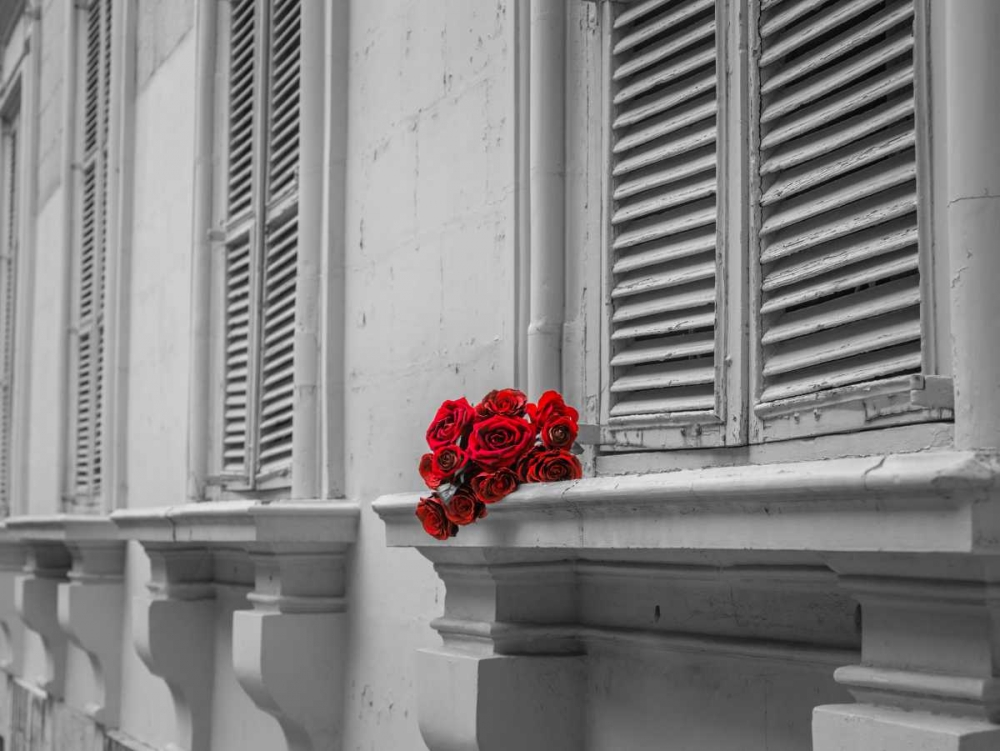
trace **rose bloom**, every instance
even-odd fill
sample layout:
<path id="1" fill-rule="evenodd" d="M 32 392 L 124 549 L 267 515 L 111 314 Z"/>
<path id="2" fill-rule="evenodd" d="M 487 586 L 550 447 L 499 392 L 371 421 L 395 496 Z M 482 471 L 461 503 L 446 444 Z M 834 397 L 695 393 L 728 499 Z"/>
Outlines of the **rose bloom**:
<path id="1" fill-rule="evenodd" d="M 561 415 L 548 420 L 540 429 L 540 437 L 544 445 L 550 449 L 569 449 L 576 440 L 578 433 L 578 423 L 568 415 Z"/>
<path id="2" fill-rule="evenodd" d="M 503 416 L 492 416 L 474 424 L 469 440 L 467 451 L 469 458 L 483 469 L 488 471 L 510 466 L 525 452 L 531 447 L 535 439 L 534 430 L 522 419 Z"/>
<path id="3" fill-rule="evenodd" d="M 582 466 L 577 458 L 569 452 L 559 449 L 550 449 L 534 452 L 529 459 L 524 462 L 523 468 L 525 481 L 530 483 L 539 482 L 554 482 L 578 479 L 582 477 Z"/>
<path id="4" fill-rule="evenodd" d="M 446 400 L 438 410 L 426 433 L 426 439 L 430 449 L 435 450 L 446 445 L 458 443 L 465 435 L 475 416 L 475 411 L 464 397 L 458 400 Z"/>
<path id="5" fill-rule="evenodd" d="M 486 504 L 494 503 L 500 500 L 515 490 L 519 483 L 517 474 L 509 468 L 502 468 L 492 472 L 484 472 L 474 477 L 471 481 L 473 491 L 479 500 Z"/>
<path id="6" fill-rule="evenodd" d="M 444 508 L 448 520 L 459 526 L 465 526 L 486 515 L 485 506 L 482 502 L 478 500 L 468 488 L 463 486 L 456 491 Z"/>
<path id="7" fill-rule="evenodd" d="M 426 453 L 421 458 L 419 463 L 418 470 L 427 487 L 435 491 L 445 479 L 434 466 L 434 455 L 430 453 Z"/>
<path id="8" fill-rule="evenodd" d="M 434 538 L 441 540 L 445 540 L 457 534 L 457 525 L 447 518 L 445 509 L 438 498 L 433 495 L 419 500 L 415 514 L 421 522 L 425 531 Z"/>
<path id="9" fill-rule="evenodd" d="M 567 417 L 574 423 L 578 422 L 579 415 L 576 409 L 565 404 L 563 398 L 558 392 L 550 390 L 541 395 L 537 404 L 528 404 L 527 409 L 527 414 L 537 429 L 541 430 L 551 421 L 560 417 Z"/>
<path id="10" fill-rule="evenodd" d="M 493 416 L 524 417 L 528 399 L 524 393 L 516 389 L 504 389 L 490 391 L 475 408 L 478 418 L 482 419 Z"/>
<path id="11" fill-rule="evenodd" d="M 467 453 L 457 446 L 447 445 L 436 449 L 432 456 L 432 468 L 435 473 L 443 479 L 448 479 L 452 477 L 466 465 L 467 461 Z"/>

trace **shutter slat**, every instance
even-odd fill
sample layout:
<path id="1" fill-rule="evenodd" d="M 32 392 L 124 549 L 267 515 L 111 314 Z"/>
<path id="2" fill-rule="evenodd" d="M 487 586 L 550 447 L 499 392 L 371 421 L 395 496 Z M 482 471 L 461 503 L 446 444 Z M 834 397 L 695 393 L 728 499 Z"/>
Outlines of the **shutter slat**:
<path id="1" fill-rule="evenodd" d="M 301 0 L 273 0 L 271 15 L 272 35 L 269 99 L 268 145 L 269 155 L 267 181 L 267 195 L 272 198 L 278 196 L 295 183 L 298 170 L 299 150 L 299 111 L 301 19 L 300 8 Z"/>
<path id="2" fill-rule="evenodd" d="M 914 287 L 910 279 L 905 277 L 886 284 L 874 286 L 864 290 L 854 297 L 850 306 L 841 305 L 838 297 L 821 304 L 786 314 L 778 325 L 773 326 L 765 332 L 761 340 L 763 344 L 768 345 L 880 316 L 920 304 L 919 288 Z"/>
<path id="3" fill-rule="evenodd" d="M 613 146 L 613 152 L 619 154 L 689 126 L 715 115 L 717 108 L 715 100 L 709 100 L 701 104 L 663 118 L 650 125 L 619 139 Z"/>
<path id="4" fill-rule="evenodd" d="M 695 42 L 708 37 L 713 37 L 716 31 L 715 20 L 713 16 L 681 34 L 667 39 L 643 54 L 633 57 L 626 63 L 615 69 L 613 79 L 617 81 L 627 77 L 671 55 Z"/>
<path id="5" fill-rule="evenodd" d="M 610 296 L 614 299 L 680 286 L 694 282 L 714 278 L 716 261 L 713 253 L 707 257 L 699 257 L 694 261 L 681 264 L 673 264 L 654 273 L 646 272 L 635 275 L 620 277 Z"/>
<path id="6" fill-rule="evenodd" d="M 761 327 L 761 403 L 800 398 L 830 389 L 863 384 L 917 372 L 921 364 L 921 296 L 918 249 L 917 161 L 914 110 L 914 65 L 913 0 L 877 3 L 866 0 L 810 6 L 806 0 L 794 6 L 777 6 L 761 16 L 761 92 L 765 92 L 760 119 L 760 158 L 763 193 L 760 199 Z M 766 67 L 795 51 L 803 53 L 787 64 Z"/>
<path id="7" fill-rule="evenodd" d="M 917 228 L 911 218 L 877 226 L 822 246 L 817 254 L 804 253 L 774 264 L 763 278 L 762 289 L 767 293 L 832 272 L 846 269 L 846 273 L 850 275 L 855 264 L 889 254 L 917 243 Z"/>
<path id="8" fill-rule="evenodd" d="M 830 213 L 895 187 L 914 181 L 916 177 L 916 165 L 911 151 L 817 186 L 809 192 L 781 203 L 781 210 L 775 211 L 763 222 L 760 231 L 761 235 L 771 234 L 814 217 Z"/>
<path id="9" fill-rule="evenodd" d="M 619 394 L 616 402 L 609 412 L 611 417 L 660 416 L 704 412 L 712 409 L 715 405 L 715 398 L 711 384 L 699 387 L 687 387 L 649 392 L 636 392 Z"/>
<path id="10" fill-rule="evenodd" d="M 714 92 L 716 85 L 716 75 L 714 71 L 708 71 L 692 80 L 685 80 L 656 94 L 637 100 L 629 108 L 616 108 L 616 116 L 613 122 L 613 128 L 617 129 L 631 126 L 657 114 L 668 111 L 692 99 Z"/>
<path id="11" fill-rule="evenodd" d="M 778 41 L 763 46 L 760 61 L 762 67 L 770 65 L 796 49 L 820 37 L 884 0 L 844 0 L 820 13 L 808 13 L 805 21 L 792 29 L 785 29 Z M 772 21 L 766 21 L 761 24 L 762 35 Z"/>
<path id="12" fill-rule="evenodd" d="M 669 236 L 677 235 L 709 225 L 715 224 L 717 212 L 714 202 L 698 202 L 693 210 L 683 208 L 661 213 L 662 217 L 653 217 L 649 220 L 645 219 L 636 222 L 637 227 L 621 233 L 613 242 L 612 247 L 615 251 L 631 247 Z"/>
<path id="13" fill-rule="evenodd" d="M 714 250 L 717 240 L 715 232 L 701 234 L 696 237 L 679 242 L 669 243 L 635 253 L 629 254 L 623 253 L 618 255 L 612 269 L 613 273 L 620 274 L 691 256 L 707 250 Z"/>
<path id="14" fill-rule="evenodd" d="M 849 146 L 833 151 L 813 164 L 808 164 L 788 170 L 763 193 L 760 200 L 761 206 L 768 206 L 777 201 L 793 196 L 834 178 L 914 146 L 916 140 L 912 123 L 905 122 L 861 140 Z"/>
<path id="15" fill-rule="evenodd" d="M 621 351 L 611 359 L 611 366 L 616 367 L 681 359 L 712 354 L 714 350 L 714 336 L 710 330 L 693 333 L 686 333 L 671 337 L 666 337 L 652 344 L 641 343 L 635 344 Z"/>
<path id="16" fill-rule="evenodd" d="M 228 212 L 231 218 L 251 208 L 253 194 L 252 183 L 252 163 L 254 136 L 254 115 L 259 97 L 257 78 L 256 42 L 258 33 L 258 23 L 255 0 L 233 0 L 230 22 L 230 47 L 228 75 L 228 93 L 229 107 L 227 195 Z"/>
<path id="17" fill-rule="evenodd" d="M 632 157 L 619 161 L 613 169 L 613 176 L 617 177 L 668 159 L 673 158 L 715 142 L 717 133 L 714 123 L 709 127 L 704 127 L 683 136 L 642 152 Z"/>
<path id="18" fill-rule="evenodd" d="M 694 71 L 709 65 L 714 65 L 715 55 L 715 49 L 697 49 L 680 58 L 668 61 L 629 85 L 621 88 L 614 98 L 614 104 L 621 104 L 634 99 L 643 94 L 655 88 L 680 80 Z"/>
<path id="19" fill-rule="evenodd" d="M 223 470 L 233 473 L 246 473 L 248 447 L 248 426 L 247 421 L 249 377 L 250 327 L 249 301 L 251 289 L 251 276 L 249 272 L 251 253 L 250 243 L 246 240 L 228 245 L 225 250 L 226 282 L 225 294 L 228 301 L 225 322 L 225 390 L 228 396 L 223 403 L 223 431 L 224 435 Z"/>
<path id="20" fill-rule="evenodd" d="M 696 157 L 679 163 L 672 161 L 666 169 L 653 171 L 649 170 L 641 172 L 633 179 L 617 182 L 613 195 L 614 200 L 621 200 L 660 187 L 674 183 L 704 172 L 714 171 L 717 159 L 714 149 L 714 144 L 709 144 L 709 152 Z"/>
<path id="21" fill-rule="evenodd" d="M 653 319 L 636 325 L 616 327 L 611 337 L 616 340 L 670 333 L 683 330 L 691 330 L 713 326 L 715 319 L 715 312 L 713 306 L 714 290 L 710 300 L 707 293 L 699 299 L 692 299 L 693 296 L 677 295 L 677 300 L 672 296 L 658 295 L 639 303 L 618 306 L 613 317 L 615 324 L 649 318 Z"/>
<path id="22" fill-rule="evenodd" d="M 612 393 L 628 391 L 647 391 L 657 389 L 665 389 L 715 383 L 714 357 L 703 357 L 685 360 L 679 363 L 669 362 L 636 366 L 629 369 L 628 374 L 616 377 L 611 386 Z"/>
<path id="23" fill-rule="evenodd" d="M 614 46 L 613 55 L 620 55 L 670 29 L 693 18 L 698 14 L 714 8 L 715 0 L 692 0 L 680 4 L 670 12 L 635 25 L 629 33 L 624 33 Z M 619 29 L 624 28 L 627 22 L 616 22 L 615 28 Z M 621 14 L 627 18 L 628 12 Z"/>
<path id="24" fill-rule="evenodd" d="M 775 70 L 761 86 L 761 94 L 768 94 L 841 57 L 902 22 L 912 18 L 913 14 L 912 0 L 901 0 L 894 5 L 890 2 L 884 13 L 859 27 L 850 29 L 843 34 L 819 46 L 816 51 L 801 58 L 797 58 L 793 63 L 783 65 L 779 70 Z"/>
<path id="25" fill-rule="evenodd" d="M 614 213 L 611 220 L 613 225 L 619 224 L 664 211 L 675 206 L 693 202 L 714 195 L 716 190 L 716 181 L 714 177 L 666 192 L 654 197 L 626 204 L 622 206 Z"/>
<path id="26" fill-rule="evenodd" d="M 770 149 L 811 132 L 820 130 L 828 123 L 841 117 L 845 114 L 873 104 L 884 97 L 901 89 L 912 88 L 914 77 L 913 63 L 903 66 L 895 66 L 871 80 L 865 80 L 837 93 L 832 100 L 824 100 L 815 105 L 800 108 L 799 116 L 787 123 L 767 132 L 761 139 L 761 148 Z"/>
<path id="27" fill-rule="evenodd" d="M 647 0 L 644 2 L 638 2 L 628 6 L 627 10 L 623 10 L 614 20 L 613 27 L 617 29 L 622 27 L 674 1 L 675 0 Z"/>

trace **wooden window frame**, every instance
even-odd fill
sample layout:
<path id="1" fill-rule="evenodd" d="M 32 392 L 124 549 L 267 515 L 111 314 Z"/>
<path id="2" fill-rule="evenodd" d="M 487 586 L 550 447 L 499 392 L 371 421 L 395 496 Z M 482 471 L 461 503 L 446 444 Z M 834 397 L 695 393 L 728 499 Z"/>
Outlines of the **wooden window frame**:
<path id="1" fill-rule="evenodd" d="M 324 396 L 315 387 L 320 381 L 323 352 L 321 337 L 300 337 L 298 331 L 318 331 L 324 323 L 324 310 L 334 292 L 328 283 L 321 284 L 316 270 L 326 267 L 321 241 L 334 208 L 320 197 L 329 194 L 337 174 L 327 174 L 330 135 L 307 137 L 304 125 L 300 133 L 299 164 L 325 164 L 324 169 L 300 170 L 297 182 L 269 201 L 262 177 L 266 152 L 268 98 L 260 84 L 269 73 L 269 55 L 265 55 L 266 35 L 257 34 L 254 54 L 260 99 L 255 105 L 252 208 L 233 218 L 227 215 L 229 58 L 231 2 L 218 0 L 216 23 L 216 85 L 213 121 L 215 152 L 211 241 L 214 248 L 211 259 L 209 316 L 210 320 L 208 448 L 209 455 L 206 497 L 220 499 L 306 497 L 328 497 L 340 490 L 340 476 L 328 474 L 320 461 L 322 449 L 319 429 L 300 417 L 324 410 L 327 416 L 339 413 L 326 407 Z M 268 475 L 255 475 L 259 450 L 257 425 L 260 364 L 261 268 L 266 232 L 296 219 L 299 223 L 294 353 L 294 427 L 291 467 Z M 222 441 L 225 424 L 223 406 L 225 379 L 225 251 L 228 246 L 249 235 L 252 255 L 251 322 L 248 358 L 255 364 L 248 378 L 248 414 L 246 475 L 223 472 Z M 303 125 L 311 115 L 318 123 L 330 117 L 325 80 L 337 74 L 324 50 L 330 45 L 337 14 L 320 4 L 302 3 L 300 118 Z M 255 0 L 257 17 L 265 20 L 272 0 Z M 306 391 L 298 385 L 310 383 L 314 386 Z"/>
<path id="2" fill-rule="evenodd" d="M 764 431 L 762 416 L 755 410 L 760 392 L 759 302 L 759 243 L 753 240 L 759 221 L 754 208 L 757 130 L 752 114 L 757 83 L 753 60 L 758 47 L 756 26 L 760 0 L 717 0 L 719 64 L 719 227 L 728 229 L 720 245 L 717 284 L 716 368 L 725 363 L 726 373 L 717 376 L 715 426 L 689 421 L 683 414 L 676 419 L 637 421 L 629 427 L 609 418 L 610 394 L 610 223 L 607 211 L 610 205 L 611 25 L 613 0 L 597 2 L 597 27 L 588 38 L 585 24 L 575 24 L 569 29 L 586 72 L 570 71 L 577 85 L 568 87 L 571 108 L 576 91 L 586 91 L 586 100 L 578 104 L 578 113 L 601 124 L 603 136 L 568 139 L 569 161 L 586 164 L 587 181 L 600 183 L 600 227 L 592 215 L 569 216 L 568 238 L 575 233 L 590 245 L 578 259 L 568 254 L 569 283 L 600 289 L 599 300 L 587 302 L 588 316 L 600 318 L 600 337 L 587 330 L 579 343 L 567 337 L 568 361 L 581 363 L 582 385 L 567 384 L 567 394 L 579 387 L 584 415 L 601 425 L 598 457 L 646 451 L 688 449 L 711 464 L 711 450 L 726 447 L 745 450 L 768 442 L 812 438 L 882 429 L 922 429 L 926 424 L 951 420 L 949 401 L 951 366 L 947 343 L 948 315 L 942 284 L 947 278 L 947 260 L 939 254 L 938 191 L 933 185 L 930 140 L 935 117 L 930 107 L 929 18 L 928 0 L 915 0 L 917 131 L 921 292 L 922 374 L 902 378 L 875 393 L 863 386 L 805 396 L 766 414 L 772 424 Z M 814 409 L 828 410 L 828 417 L 818 429 L 811 416 Z M 849 416 L 838 415 L 838 402 L 849 406 Z M 571 229 L 576 219 L 587 229 Z M 600 70 L 599 85 L 592 80 Z"/>

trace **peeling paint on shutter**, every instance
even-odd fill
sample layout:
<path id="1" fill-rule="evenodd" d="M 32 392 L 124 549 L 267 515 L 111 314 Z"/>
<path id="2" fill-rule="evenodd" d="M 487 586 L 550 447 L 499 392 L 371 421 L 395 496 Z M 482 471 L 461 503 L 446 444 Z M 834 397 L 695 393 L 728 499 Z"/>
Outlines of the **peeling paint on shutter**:
<path id="1" fill-rule="evenodd" d="M 759 25 L 759 124 L 760 358 L 757 413 L 767 411 L 768 405 L 844 387 L 857 387 L 920 372 L 922 362 L 920 278 L 918 252 L 914 0 L 808 0 L 763 2 Z"/>
<path id="2" fill-rule="evenodd" d="M 294 369 L 293 344 L 295 321 L 295 307 L 298 222 L 294 217 L 269 231 L 265 256 L 261 358 L 260 413 L 260 449 L 257 472 L 260 476 L 271 475 L 290 467 L 292 442 L 293 382 Z"/>
<path id="3" fill-rule="evenodd" d="M 5 123 L 0 156 L 3 160 L 3 179 L 2 183 L 3 211 L 0 226 L 3 230 L 3 248 L 0 257 L 0 326 L 0 406 L 0 516 L 8 516 L 10 509 L 11 442 L 12 438 L 12 400 L 16 296 L 15 276 L 18 263 L 18 163 L 19 134 L 15 119 Z"/>
<path id="4" fill-rule="evenodd" d="M 254 124 L 256 109 L 258 105 L 256 47 L 257 35 L 256 0 L 236 0 L 232 5 L 230 33 L 229 89 L 228 172 L 228 213 L 230 218 L 237 217 L 252 208 L 253 194 Z"/>
<path id="5" fill-rule="evenodd" d="M 223 450 L 223 468 L 226 473 L 245 476 L 247 469 L 248 435 L 248 397 L 251 313 L 250 300 L 251 278 L 251 243 L 246 235 L 243 240 L 228 245 L 226 249 L 225 319 L 225 377 L 223 413 L 224 423 Z"/>
<path id="6" fill-rule="evenodd" d="M 611 263 L 612 267 L 611 301 L 610 418 L 612 424 L 638 418 L 710 415 L 716 406 L 717 162 L 717 23 L 715 0 L 651 0 L 613 6 L 612 69 Z"/>
<path id="7" fill-rule="evenodd" d="M 73 476 L 72 481 L 73 502 L 79 511 L 92 508 L 100 496 L 103 465 L 103 376 L 105 349 L 105 314 L 108 218 L 108 144 L 111 83 L 110 74 L 111 62 L 112 0 L 97 0 L 87 8 L 84 23 L 83 91 L 82 116 L 83 134 L 77 240 L 78 244 L 77 269 L 76 352 L 74 428 L 72 439 Z"/>
<path id="8" fill-rule="evenodd" d="M 301 0 L 274 0 L 271 14 L 269 84 L 268 169 L 268 200 L 277 198 L 296 185 L 299 159 L 299 124 L 301 12 Z"/>

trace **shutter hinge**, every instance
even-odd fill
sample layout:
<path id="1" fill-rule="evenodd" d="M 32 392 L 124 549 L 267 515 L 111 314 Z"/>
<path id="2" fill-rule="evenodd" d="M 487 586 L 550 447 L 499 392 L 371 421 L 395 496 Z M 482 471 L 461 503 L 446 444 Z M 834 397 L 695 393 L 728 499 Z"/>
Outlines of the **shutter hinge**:
<path id="1" fill-rule="evenodd" d="M 910 377 L 910 400 L 913 405 L 924 408 L 954 410 L 954 391 L 951 377 L 930 375 L 915 375 Z"/>
<path id="2" fill-rule="evenodd" d="M 207 232 L 207 238 L 210 242 L 215 243 L 223 243 L 226 239 L 226 234 L 223 230 L 215 229 L 209 229 Z"/>

